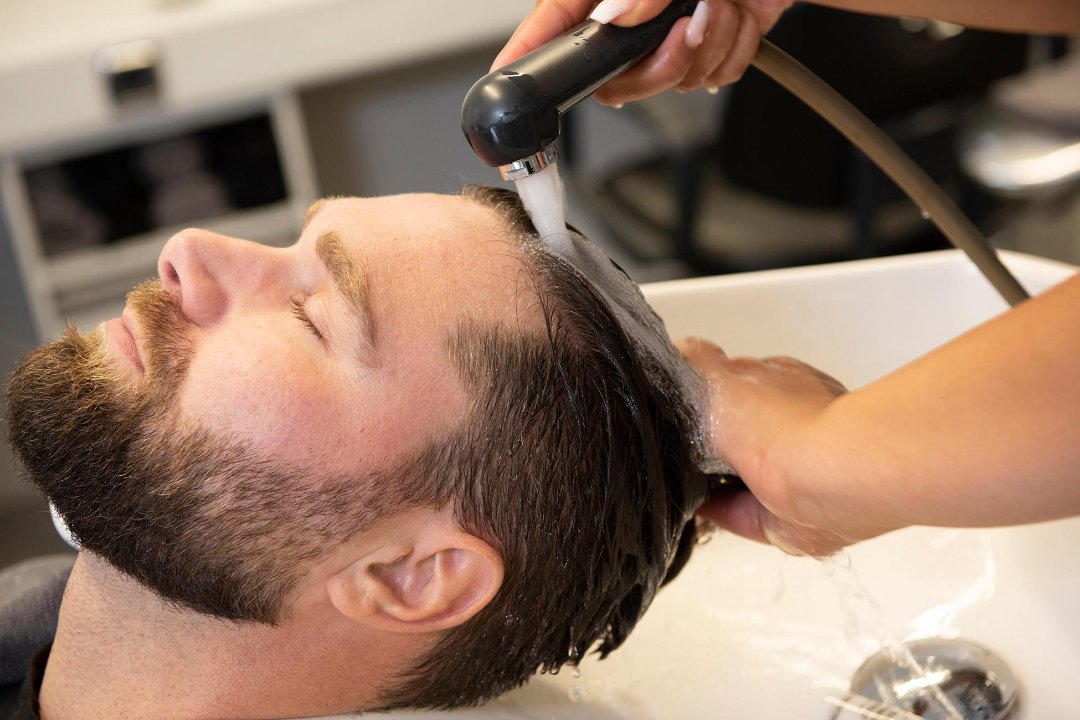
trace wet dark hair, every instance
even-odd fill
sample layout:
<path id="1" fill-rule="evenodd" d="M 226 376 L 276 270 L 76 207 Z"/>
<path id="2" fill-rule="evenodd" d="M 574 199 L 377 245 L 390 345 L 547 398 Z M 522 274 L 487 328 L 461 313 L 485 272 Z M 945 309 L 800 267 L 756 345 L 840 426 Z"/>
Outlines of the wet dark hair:
<path id="1" fill-rule="evenodd" d="M 471 415 L 453 437 L 441 439 L 394 473 L 405 502 L 415 505 L 452 506 L 461 525 L 499 549 L 505 565 L 504 583 L 489 605 L 468 622 L 451 630 L 382 697 L 382 708 L 415 707 L 449 708 L 476 704 L 522 684 L 537 671 L 553 672 L 595 648 L 604 656 L 622 644 L 663 583 L 673 578 L 687 561 L 695 541 L 694 512 L 709 492 L 706 478 L 695 468 L 684 398 L 660 390 L 645 372 L 643 361 L 596 290 L 568 264 L 544 251 L 519 198 L 508 190 L 467 188 L 463 195 L 500 212 L 518 238 L 543 316 L 546 332 L 531 333 L 471 321 L 458 328 L 449 341 L 449 350 L 471 395 Z"/>

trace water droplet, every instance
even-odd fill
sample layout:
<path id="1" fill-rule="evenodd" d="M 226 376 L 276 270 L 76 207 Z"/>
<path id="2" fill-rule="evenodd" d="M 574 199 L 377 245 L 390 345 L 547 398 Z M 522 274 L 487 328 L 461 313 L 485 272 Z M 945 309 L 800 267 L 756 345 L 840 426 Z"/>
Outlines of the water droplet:
<path id="1" fill-rule="evenodd" d="M 924 208 L 921 212 L 921 218 L 925 220 L 929 220 L 931 216 L 930 217 L 930 213 L 926 210 Z"/>
<path id="2" fill-rule="evenodd" d="M 587 693 L 584 688 L 574 685 L 568 692 L 568 697 L 572 702 L 577 703 L 585 702 L 588 698 Z"/>
<path id="3" fill-rule="evenodd" d="M 582 673 L 579 666 L 572 666 L 571 674 L 573 678 L 578 679 L 582 678 Z"/>

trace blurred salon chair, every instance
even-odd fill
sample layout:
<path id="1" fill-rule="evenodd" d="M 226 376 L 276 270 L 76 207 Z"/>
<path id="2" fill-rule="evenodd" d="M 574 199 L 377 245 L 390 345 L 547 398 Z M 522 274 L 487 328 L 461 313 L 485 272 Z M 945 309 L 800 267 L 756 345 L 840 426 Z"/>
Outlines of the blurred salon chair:
<path id="1" fill-rule="evenodd" d="M 1043 66 L 999 82 L 991 90 L 988 105 L 965 130 L 961 138 L 961 164 L 970 177 L 987 191 L 1007 198 L 1040 200 L 1055 197 L 1075 189 L 1080 182 L 1080 51 L 1060 62 Z"/>
<path id="2" fill-rule="evenodd" d="M 994 243 L 1001 247 L 1073 263 L 1080 262 L 1080 135 L 1080 50 L 1058 62 L 1039 65 L 1024 73 L 1004 79 L 992 86 L 987 104 L 960 135 L 960 162 L 969 178 L 984 192 L 994 197 L 1000 206 L 988 224 L 1001 230 L 994 237 Z"/>
<path id="3" fill-rule="evenodd" d="M 840 135 L 794 97 L 753 68 L 740 82 L 716 96 L 665 94 L 621 109 L 643 125 L 656 144 L 655 154 L 596 176 L 577 171 L 576 156 L 586 149 L 574 147 L 569 161 L 571 181 L 596 215 L 631 254 L 644 261 L 677 259 L 698 275 L 807 264 L 944 247 L 944 241 L 899 190 Z M 1027 57 L 1027 37 L 968 30 L 949 24 L 858 15 L 812 6 L 799 6 L 789 11 L 768 38 L 821 76 L 883 128 L 939 182 L 978 223 L 992 201 L 961 171 L 955 146 L 957 131 L 980 105 L 988 84 L 1024 68 Z M 685 100 L 698 97 L 698 110 L 688 117 Z M 712 130 L 704 138 L 700 132 L 703 116 Z"/>

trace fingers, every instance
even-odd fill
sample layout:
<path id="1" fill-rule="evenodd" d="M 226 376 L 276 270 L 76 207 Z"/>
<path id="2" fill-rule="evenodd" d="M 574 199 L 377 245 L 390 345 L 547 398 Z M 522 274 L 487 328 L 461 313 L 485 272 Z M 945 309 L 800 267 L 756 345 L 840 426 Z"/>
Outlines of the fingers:
<path id="1" fill-rule="evenodd" d="M 538 0 L 534 8 L 516 30 L 492 63 L 492 69 L 499 68 L 528 53 L 550 40 L 562 34 L 585 19 L 593 5 L 593 0 Z"/>
<path id="2" fill-rule="evenodd" d="M 763 366 L 809 376 L 816 379 L 824 387 L 838 396 L 847 392 L 846 388 L 840 381 L 820 370 L 804 362 L 792 357 L 783 356 L 766 358 L 760 361 Z"/>
<path id="3" fill-rule="evenodd" d="M 690 355 L 695 355 L 710 354 L 716 352 L 723 354 L 724 352 L 720 347 L 702 338 L 695 336 L 684 336 L 673 340 L 673 344 L 688 360 Z"/>
<path id="4" fill-rule="evenodd" d="M 596 92 L 594 96 L 599 102 L 614 106 L 645 98 L 671 88 L 680 82 L 690 67 L 693 59 L 693 51 L 685 42 L 686 28 L 690 21 L 690 17 L 684 17 L 675 22 L 667 37 L 656 51 L 629 70 L 618 76 Z"/>
<path id="5" fill-rule="evenodd" d="M 729 358 L 722 348 L 706 340 L 695 337 L 683 337 L 672 342 L 687 361 L 705 373 L 722 373 L 727 376 L 758 376 L 764 371 L 777 371 L 796 378 L 802 376 L 814 379 L 833 394 L 838 396 L 847 392 L 846 387 L 838 380 L 824 372 L 798 359 L 785 356 L 775 356 L 762 359 L 746 358 Z"/>
<path id="6" fill-rule="evenodd" d="M 724 1 L 714 2 L 698 6 L 707 8 L 707 17 L 703 31 L 702 41 L 697 47 L 692 65 L 682 80 L 675 88 L 681 91 L 690 91 L 701 87 L 709 75 L 720 66 L 731 50 L 736 38 L 738 29 L 738 12 L 731 2 Z"/>
<path id="7" fill-rule="evenodd" d="M 835 507 L 816 472 L 816 463 L 806 461 L 818 443 L 811 429 L 828 406 L 846 390 L 838 381 L 811 366 L 791 357 L 749 358 L 729 358 L 722 349 L 700 338 L 683 338 L 674 343 L 686 360 L 705 376 L 709 414 L 702 418 L 707 436 L 717 455 L 728 460 L 746 484 L 747 489 L 720 488 L 699 510 L 700 515 L 739 536 L 775 546 L 791 554 L 825 555 L 880 531 L 864 532 L 858 518 L 844 518 L 843 527 L 838 527 L 826 508 Z"/>
<path id="8" fill-rule="evenodd" d="M 791 555 L 807 555 L 822 557 L 833 553 L 851 543 L 837 534 L 808 527 L 785 521 L 771 512 L 747 490 L 720 490 L 707 500 L 698 511 L 699 515 L 731 533 L 756 542 L 771 545 Z"/>
<path id="9" fill-rule="evenodd" d="M 605 0 L 594 7 L 595 0 L 538 0 L 534 8 L 516 30 L 492 63 L 491 69 L 499 68 L 515 60 L 574 27 L 589 17 L 604 23 L 610 22 L 623 27 L 635 26 L 652 19 L 670 4 L 670 0 Z"/>
<path id="10" fill-rule="evenodd" d="M 728 358 L 724 350 L 709 341 L 696 337 L 685 337 L 674 340 L 673 343 L 686 360 L 703 371 L 708 371 L 710 368 L 727 363 Z"/>
<path id="11" fill-rule="evenodd" d="M 600 102 L 616 106 L 653 95 L 674 87 L 683 93 L 705 86 L 711 91 L 740 79 L 752 61 L 761 38 L 793 0 L 710 0 L 699 4 L 694 13 L 695 21 L 685 18 L 676 22 L 664 42 L 656 52 L 597 92 L 595 96 Z M 626 27 L 636 26 L 655 17 L 669 5 L 671 0 L 604 0 L 597 5 L 594 0 L 538 0 L 534 8 L 513 34 L 492 64 L 492 69 L 504 66 L 570 29 L 588 17 L 598 21 Z"/>
<path id="12" fill-rule="evenodd" d="M 595 95 L 601 103 L 615 106 L 654 95 L 672 87 L 685 93 L 705 86 L 711 91 L 740 79 L 752 61 L 762 36 L 762 22 L 752 10 L 733 0 L 713 0 L 699 3 L 692 20 L 683 19 L 676 23 L 660 48 L 651 56 L 610 82 Z M 622 23 L 626 16 L 620 16 L 616 22 Z"/>
<path id="13" fill-rule="evenodd" d="M 739 79 L 752 60 L 761 36 L 762 23 L 749 9 L 731 0 L 712 0 L 698 4 L 693 17 L 678 20 L 657 51 L 598 91 L 594 96 L 602 103 L 615 106 L 654 95 L 671 88 L 687 92 L 705 86 L 713 89 Z M 570 29 L 587 17 L 629 28 L 652 19 L 668 6 L 671 0 L 604 0 L 593 8 L 593 0 L 539 0 L 533 10 L 519 26 L 492 64 L 492 69 L 504 66 Z"/>
<path id="14" fill-rule="evenodd" d="M 736 4 L 735 9 L 739 21 L 734 42 L 723 61 L 709 73 L 704 83 L 707 87 L 719 87 L 735 82 L 741 78 L 752 61 L 763 33 L 757 17 L 744 6 Z"/>

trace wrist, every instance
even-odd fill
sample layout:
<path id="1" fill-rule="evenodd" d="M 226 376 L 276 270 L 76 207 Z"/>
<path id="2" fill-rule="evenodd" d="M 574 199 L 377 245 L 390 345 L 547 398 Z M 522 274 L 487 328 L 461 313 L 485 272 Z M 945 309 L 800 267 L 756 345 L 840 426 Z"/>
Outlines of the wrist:
<path id="1" fill-rule="evenodd" d="M 857 417 L 858 393 L 852 392 L 837 398 L 810 421 L 800 427 L 793 440 L 785 444 L 786 457 L 774 464 L 774 471 L 785 475 L 777 481 L 787 488 L 793 511 L 809 525 L 838 536 L 850 543 L 875 537 L 912 524 L 899 518 L 903 500 L 897 489 L 902 485 L 891 477 L 887 449 L 876 443 L 870 443 Z"/>

